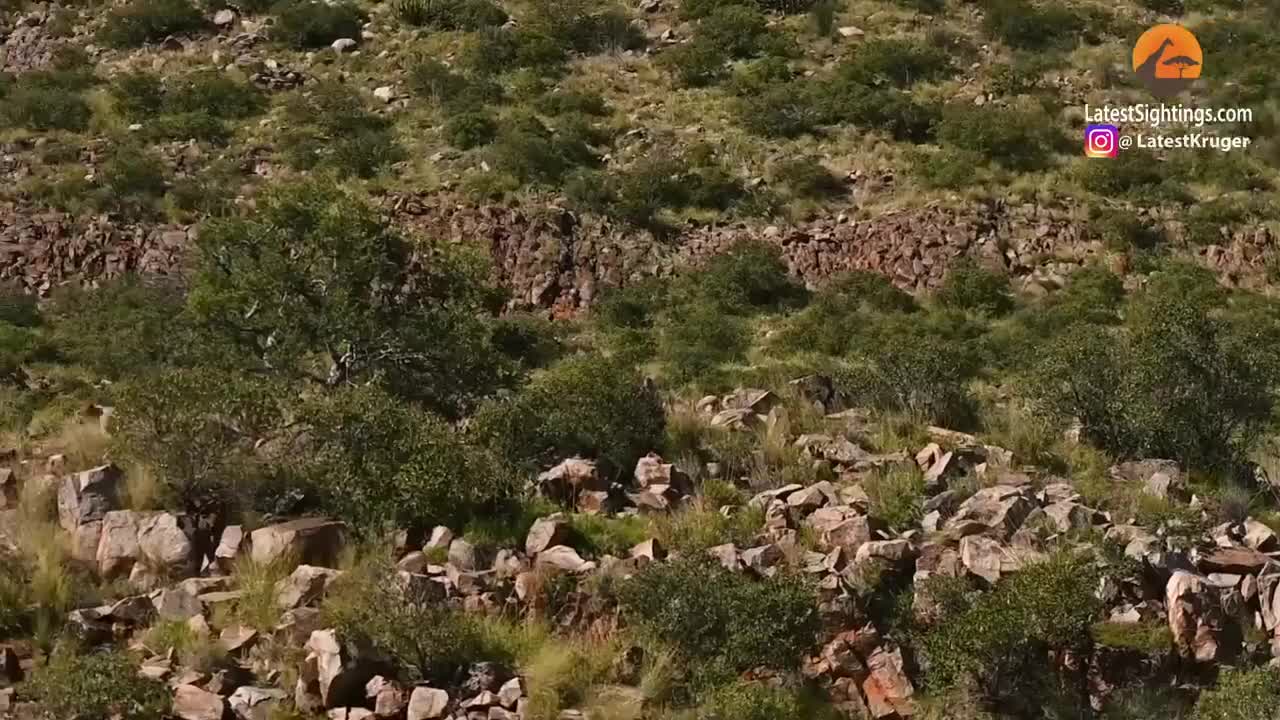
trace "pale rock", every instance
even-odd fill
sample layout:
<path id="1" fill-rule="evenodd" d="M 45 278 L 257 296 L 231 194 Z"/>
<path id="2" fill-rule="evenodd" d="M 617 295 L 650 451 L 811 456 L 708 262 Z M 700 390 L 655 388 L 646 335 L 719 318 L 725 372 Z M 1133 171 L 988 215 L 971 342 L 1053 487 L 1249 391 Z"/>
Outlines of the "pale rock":
<path id="1" fill-rule="evenodd" d="M 127 575 L 141 555 L 137 534 L 138 530 L 137 513 L 127 510 L 107 512 L 103 518 L 96 556 L 98 572 L 101 577 L 108 580 Z"/>
<path id="2" fill-rule="evenodd" d="M 340 38 L 335 40 L 331 44 L 331 48 L 339 54 L 356 49 L 357 41 L 351 38 Z"/>
<path id="3" fill-rule="evenodd" d="M 557 514 L 536 520 L 530 528 L 525 541 L 525 551 L 528 556 L 533 557 L 553 546 L 566 545 L 570 539 L 572 532 L 570 525 L 563 517 Z"/>
<path id="4" fill-rule="evenodd" d="M 176 688 L 173 704 L 173 714 L 182 720 L 222 720 L 226 707 L 225 701 L 217 694 L 211 693 L 193 685 L 181 685 Z"/>
<path id="5" fill-rule="evenodd" d="M 146 559 L 150 569 L 167 577 L 185 577 L 196 571 L 197 561 L 193 544 L 181 527 L 179 519 L 171 513 L 163 512 L 144 517 L 137 522 L 137 540 L 141 553 Z"/>
<path id="6" fill-rule="evenodd" d="M 78 527 L 87 523 L 102 520 L 106 513 L 119 508 L 118 486 L 123 474 L 115 465 L 108 464 L 68 476 L 59 485 L 57 495 L 59 521 L 64 530 L 72 532 Z M 96 554 L 96 544 L 93 549 Z"/>
<path id="7" fill-rule="evenodd" d="M 289 610 L 313 603 L 321 597 L 332 582 L 342 575 L 341 571 L 309 565 L 299 565 L 289 576 L 278 581 L 275 586 L 276 605 L 283 610 Z"/>
<path id="8" fill-rule="evenodd" d="M 551 567 L 573 573 L 581 573 L 595 569 L 596 563 L 584 560 L 573 548 L 562 545 L 558 545 L 549 548 L 538 555 L 534 562 L 537 567 Z"/>
<path id="9" fill-rule="evenodd" d="M 300 563 L 327 567 L 335 562 L 346 540 L 346 525 L 342 522 L 316 518 L 303 518 L 261 528 L 250 533 L 250 557 L 256 564 L 265 565 L 285 557 Z"/>
<path id="10" fill-rule="evenodd" d="M 438 720 L 445 717 L 445 712 L 450 700 L 448 693 L 441 689 L 420 686 L 414 688 L 410 696 L 405 720 Z"/>
<path id="11" fill-rule="evenodd" d="M 250 686 L 241 686 L 228 699 L 228 704 L 236 720 L 269 720 L 273 715 L 274 709 L 280 706 L 288 696 L 284 691 L 273 688 L 262 688 Z"/>

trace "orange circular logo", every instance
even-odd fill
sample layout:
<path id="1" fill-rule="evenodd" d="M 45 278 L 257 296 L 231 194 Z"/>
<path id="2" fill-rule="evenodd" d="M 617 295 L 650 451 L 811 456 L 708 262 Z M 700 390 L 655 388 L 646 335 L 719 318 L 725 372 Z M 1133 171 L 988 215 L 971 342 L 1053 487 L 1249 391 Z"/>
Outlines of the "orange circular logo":
<path id="1" fill-rule="evenodd" d="M 1172 24 L 1162 24 L 1151 28 L 1140 37 L 1134 48 L 1132 57 L 1133 69 L 1143 83 L 1155 94 L 1162 97 L 1173 96 L 1189 87 L 1202 73 L 1204 59 L 1202 48 L 1193 34 L 1183 26 Z"/>

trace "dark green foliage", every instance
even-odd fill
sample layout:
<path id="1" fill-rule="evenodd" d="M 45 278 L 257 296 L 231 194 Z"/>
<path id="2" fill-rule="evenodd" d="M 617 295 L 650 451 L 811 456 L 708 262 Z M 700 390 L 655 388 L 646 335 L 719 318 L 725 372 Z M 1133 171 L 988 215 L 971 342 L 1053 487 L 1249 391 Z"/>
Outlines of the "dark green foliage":
<path id="1" fill-rule="evenodd" d="M 184 297 L 179 288 L 131 275 L 104 283 L 96 289 L 86 289 L 73 284 L 59 290 L 47 310 L 51 340 L 61 356 L 72 363 L 89 368 L 101 376 L 115 380 L 149 371 L 178 361 L 195 345 L 184 309 Z M 123 344 L 116 339 L 127 335 L 131 341 Z"/>
<path id="2" fill-rule="evenodd" d="M 61 648 L 53 654 L 46 665 L 39 667 L 23 689 L 34 697 L 42 710 L 61 720 L 100 720 L 111 717 L 126 717 L 139 720 L 160 720 L 168 715 L 172 694 L 164 684 L 140 678 L 137 663 L 120 651 L 109 651 L 78 655 L 68 648 Z"/>
<path id="3" fill-rule="evenodd" d="M 811 718 L 815 720 L 836 717 L 826 702 L 813 702 L 791 689 L 758 682 L 738 681 L 716 689 L 697 710 L 696 720 L 791 720 L 797 718 Z"/>
<path id="4" fill-rule="evenodd" d="M 781 182 L 795 197 L 814 198 L 822 198 L 844 193 L 844 184 L 824 166 L 815 156 L 800 156 L 781 161 L 774 168 L 773 173 L 775 180 Z"/>
<path id="5" fill-rule="evenodd" d="M 1161 230 L 1152 225 L 1150 220 L 1140 216 L 1128 209 L 1112 208 L 1099 206 L 1091 209 L 1089 224 L 1091 230 L 1113 251 L 1126 252 L 1134 249 L 1147 250 L 1154 248 L 1162 241 Z"/>
<path id="6" fill-rule="evenodd" d="M 688 208 L 725 209 L 746 195 L 740 180 L 729 175 L 710 157 L 701 158 L 684 156 L 647 158 L 628 168 L 610 173 L 580 173 L 566 184 L 566 195 L 582 208 L 611 216 L 629 224 L 661 233 L 668 229 L 664 211 Z"/>
<path id="7" fill-rule="evenodd" d="M 936 14 L 945 11 L 946 0 L 895 0 L 898 4 L 918 11 L 923 13 Z"/>
<path id="8" fill-rule="evenodd" d="M 937 127 L 937 137 L 940 144 L 978 153 L 1011 169 L 1032 170 L 1043 168 L 1062 139 L 1053 126 L 1050 117 L 1039 107 L 1024 108 L 1020 107 L 996 108 L 975 106 L 971 104 L 953 104 L 945 107 Z"/>
<path id="9" fill-rule="evenodd" d="M 713 84 L 725 76 L 728 57 L 723 50 L 706 41 L 694 40 L 668 49 L 658 56 L 659 65 L 670 71 L 680 85 L 687 87 L 700 87 Z"/>
<path id="10" fill-rule="evenodd" d="M 575 454 L 606 459 L 615 472 L 630 472 L 641 455 L 658 447 L 661 442 L 665 416 L 658 396 L 628 364 L 596 356 L 582 355 L 564 360 L 537 374 L 511 400 L 493 400 L 483 406 L 474 421 L 475 435 L 515 464 L 536 467 L 548 465 Z"/>
<path id="11" fill-rule="evenodd" d="M 1141 0 L 1141 4 L 1145 7 L 1153 11 L 1173 16 L 1181 16 L 1185 9 L 1183 0 Z"/>
<path id="12" fill-rule="evenodd" d="M 455 30 L 472 31 L 487 27 L 500 26 L 508 20 L 508 15 L 501 7 L 488 0 L 397 0 L 393 7 L 396 14 L 404 22 L 409 25 L 429 27 L 438 30 Z"/>
<path id="13" fill-rule="evenodd" d="M 963 189 L 972 186 L 976 175 L 986 162 L 986 158 L 980 153 L 953 147 L 949 147 L 927 152 L 923 147 L 911 156 L 913 174 L 927 187 L 936 188 Z"/>
<path id="14" fill-rule="evenodd" d="M 498 168 L 523 183 L 558 185 L 573 168 L 598 164 L 599 158 L 586 139 L 581 134 L 565 131 L 569 128 L 562 118 L 560 130 L 554 131 L 532 114 L 521 114 L 509 119 L 503 123 L 489 152 L 490 161 Z"/>
<path id="15" fill-rule="evenodd" d="M 94 82 L 92 67 L 82 53 L 62 49 L 55 54 L 49 69 L 28 72 L 14 78 L 0 72 L 0 127 L 7 126 L 21 127 L 33 130 L 56 130 L 83 131 L 87 126 L 92 112 L 80 93 Z"/>
<path id="16" fill-rule="evenodd" d="M 356 569 L 336 583 L 322 609 L 325 625 L 337 628 L 343 636 L 361 641 L 392 661 L 407 674 L 406 680 L 450 687 L 466 680 L 466 670 L 473 663 L 482 661 L 511 662 L 513 658 L 486 638 L 481 625 L 473 615 L 446 605 L 415 591 L 398 580 L 394 566 L 385 562 L 372 562 Z"/>
<path id="17" fill-rule="evenodd" d="M 116 212 L 130 218 L 146 217 L 157 212 L 159 200 L 163 197 L 167 186 L 167 169 L 159 156 L 140 146 L 132 145 L 119 145 L 114 148 L 97 174 L 98 188 L 94 194 L 95 202 L 99 207 Z"/>
<path id="18" fill-rule="evenodd" d="M 1008 280 L 1004 275 L 980 266 L 971 259 L 965 258 L 952 265 L 935 297 L 942 306 L 955 309 L 975 311 L 994 316 L 1002 315 L 1013 309 L 1014 303 L 1010 292 Z"/>
<path id="19" fill-rule="evenodd" d="M 680 15 L 687 19 L 694 20 L 706 17 L 719 8 L 734 6 L 751 6 L 755 3 L 750 0 L 683 0 L 680 4 Z"/>
<path id="20" fill-rule="evenodd" d="M 1084 19 L 1072 8 L 1054 3 L 1035 4 L 1030 0 L 984 0 L 984 27 L 987 33 L 1015 48 L 1031 50 L 1043 50 L 1053 48 L 1070 48 L 1075 44 L 1077 36 L 1085 27 Z"/>
<path id="21" fill-rule="evenodd" d="M 363 23 L 369 18 L 358 6 L 348 0 L 341 0 L 332 3 L 321 0 L 287 0 L 278 6 L 276 22 L 270 29 L 272 39 L 300 49 L 322 48 L 341 38 L 360 39 Z"/>
<path id="22" fill-rule="evenodd" d="M 1162 169 L 1160 161 L 1147 150 L 1130 149 L 1108 163 L 1084 163 L 1078 166 L 1078 177 L 1086 189 L 1099 195 L 1113 199 L 1124 197 L 1141 202 L 1158 202 L 1164 200 L 1184 200 L 1187 196 L 1186 191 Z"/>
<path id="23" fill-rule="evenodd" d="M 518 29 L 498 28 L 485 28 L 471 35 L 459 54 L 459 64 L 478 75 L 493 75 L 518 69 L 527 69 L 547 75 L 562 74 L 563 64 L 568 57 L 568 51 L 554 36 L 532 31 L 522 26 Z"/>
<path id="24" fill-rule="evenodd" d="M 645 44 L 644 35 L 619 6 L 596 0 L 532 0 L 522 21 L 522 29 L 552 39 L 559 47 L 581 54 L 590 54 L 642 48 Z"/>
<path id="25" fill-rule="evenodd" d="M 535 103 L 537 111 L 550 115 L 562 115 L 572 113 L 584 115 L 601 117 L 609 115 L 610 111 L 603 97 L 594 92 L 566 91 L 558 91 L 542 95 Z"/>
<path id="26" fill-rule="evenodd" d="M 802 304 L 807 298 L 807 291 L 788 276 L 780 247 L 763 241 L 743 240 L 736 243 L 725 252 L 714 257 L 701 272 L 687 278 L 688 285 L 693 286 L 695 295 L 708 299 L 724 312 L 742 314 L 767 310 L 777 310 Z"/>
<path id="27" fill-rule="evenodd" d="M 254 475 L 252 453 L 254 442 L 279 422 L 279 408 L 274 397 L 279 388 L 238 373 L 204 369 L 182 369 L 137 376 L 115 389 L 116 412 L 113 421 L 113 432 L 119 456 L 149 467 L 163 484 L 164 502 L 194 513 L 217 511 L 237 501 L 240 488 Z"/>
<path id="28" fill-rule="evenodd" d="M 29 622 L 26 586 L 27 581 L 23 574 L 26 569 L 19 559 L 5 552 L 0 554 L 0 640 L 7 640 L 20 635 L 26 630 Z"/>
<path id="29" fill-rule="evenodd" d="M 496 136 L 496 126 L 493 120 L 487 115 L 481 112 L 464 112 L 452 116 L 447 120 L 443 128 L 444 134 L 449 143 L 461 149 L 468 149 L 490 143 Z"/>
<path id="30" fill-rule="evenodd" d="M 519 363 L 522 368 L 530 369 L 548 366 L 562 355 L 565 350 L 563 326 L 543 316 L 529 313 L 512 313 L 503 314 L 494 325 L 493 342 L 498 351 Z"/>
<path id="31" fill-rule="evenodd" d="M 1251 668 L 1226 668 L 1220 673 L 1216 687 L 1202 692 L 1196 703 L 1191 718 L 1195 720 L 1243 720 L 1268 717 L 1280 701 L 1280 676 L 1275 669 L 1267 667 Z"/>
<path id="32" fill-rule="evenodd" d="M 811 351 L 831 355 L 842 355 L 850 349 L 850 341 L 866 324 L 866 315 L 877 313 L 913 313 L 917 307 L 912 297 L 892 285 L 884 275 L 866 271 L 853 271 L 836 277 L 815 293 L 808 307 L 803 311 L 792 316 L 773 341 L 779 347 L 795 352 Z"/>
<path id="33" fill-rule="evenodd" d="M 408 83 L 414 92 L 440 105 L 451 113 L 475 111 L 490 103 L 502 100 L 502 87 L 488 80 L 469 76 L 453 70 L 443 63 L 433 58 L 422 57 L 415 60 L 408 70 Z"/>
<path id="34" fill-rule="evenodd" d="M 375 388 L 363 387 L 343 390 L 308 404 L 301 414 L 307 419 L 309 448 L 303 473 L 311 477 L 324 496 L 324 504 L 331 515 L 347 521 L 354 527 L 374 535 L 386 530 L 427 528 L 439 524 L 458 528 L 477 512 L 490 511 L 516 493 L 511 475 L 501 473 L 496 463 L 485 453 L 466 444 L 441 418 L 402 403 Z"/>
<path id="35" fill-rule="evenodd" d="M 1102 606 L 1094 595 L 1098 574 L 1088 559 L 1061 554 L 1026 568 L 1010 578 L 1002 581 L 991 592 L 963 594 L 950 590 L 935 599 L 941 607 L 941 616 L 920 636 L 918 645 L 927 663 L 927 676 L 930 686 L 945 687 L 968 680 L 977 683 L 991 700 L 1009 702 L 1032 684 L 1048 650 L 1078 648 L 1087 641 L 1089 628 Z M 1033 697 L 1019 697 L 1021 703 L 1035 702 Z"/>
<path id="36" fill-rule="evenodd" d="M 192 33 L 208 28 L 208 23 L 201 11 L 189 0 L 130 0 L 130 2 L 111 11 L 99 33 L 100 37 L 106 44 L 117 47 L 134 47 L 149 42 L 157 42 L 171 35 Z"/>
<path id="37" fill-rule="evenodd" d="M 288 163 L 298 169 L 330 168 L 340 177 L 372 177 L 384 167 L 403 158 L 403 150 L 395 139 L 391 120 L 368 111 L 358 92 L 341 83 L 323 82 L 308 92 L 294 96 L 286 103 L 285 112 L 291 126 L 279 143 Z"/>
<path id="38" fill-rule="evenodd" d="M 750 132 L 766 137 L 790 138 L 813 132 L 833 115 L 819 103 L 819 97 L 824 89 L 801 81 L 775 83 L 762 88 L 756 93 L 739 98 L 734 108 L 739 123 Z"/>
<path id="39" fill-rule="evenodd" d="M 767 581 L 758 581 L 728 570 L 701 557 L 692 557 L 647 567 L 620 587 L 619 600 L 627 621 L 680 650 L 698 680 L 711 679 L 722 673 L 732 675 L 755 667 L 788 668 L 813 644 L 819 623 L 812 593 L 799 581 L 784 574 Z"/>
<path id="40" fill-rule="evenodd" d="M 149 137 L 182 139 L 193 138 L 221 143 L 230 137 L 231 131 L 224 121 L 251 117 L 263 111 L 266 105 L 264 95 L 250 84 L 215 70 L 207 70 L 192 73 L 172 81 L 166 86 L 156 74 L 145 72 L 126 73 L 117 79 L 110 90 L 117 105 L 128 119 L 142 123 Z"/>
<path id="41" fill-rule="evenodd" d="M 944 78 L 953 71 L 949 54 L 941 49 L 914 40 L 873 40 L 858 46 L 854 56 L 839 65 L 835 71 L 841 81 L 870 86 L 891 85 L 902 88 L 910 87 L 916 83 Z"/>
<path id="42" fill-rule="evenodd" d="M 677 383 L 712 379 L 715 371 L 723 364 L 743 360 L 750 345 L 750 332 L 742 318 L 726 314 L 712 303 L 689 303 L 678 313 L 673 313 L 660 324 L 657 344 L 658 358 L 664 363 L 671 380 Z"/>
<path id="43" fill-rule="evenodd" d="M 271 372 L 332 387 L 376 381 L 400 396 L 420 400 L 431 408 L 451 416 L 472 403 L 498 380 L 501 364 L 490 346 L 486 315 L 494 298 L 480 260 L 448 246 L 423 242 L 415 246 L 385 225 L 373 210 L 330 184 L 304 183 L 282 187 L 260 199 L 256 211 L 246 218 L 212 221 L 200 235 L 198 271 L 190 300 L 194 311 L 216 332 Z"/>
<path id="44" fill-rule="evenodd" d="M 1174 277 L 1148 288 L 1133 304 L 1123 328 L 1109 330 L 1085 325 L 1071 329 L 1047 347 L 1029 388 L 1051 414 L 1061 419 L 1078 418 L 1083 426 L 1083 437 L 1115 455 L 1129 457 L 1171 457 L 1191 466 L 1213 466 L 1232 463 L 1248 450 L 1266 424 L 1274 404 L 1266 369 L 1272 364 L 1269 348 L 1252 336 L 1259 328 L 1236 328 L 1212 314 L 1211 278 L 1206 286 Z"/>
<path id="45" fill-rule="evenodd" d="M 699 21 L 696 32 L 696 37 L 728 58 L 742 58 L 751 57 L 761 51 L 763 38 L 769 32 L 764 15 L 753 7 L 738 5 L 728 5 L 714 10 L 706 17 Z"/>

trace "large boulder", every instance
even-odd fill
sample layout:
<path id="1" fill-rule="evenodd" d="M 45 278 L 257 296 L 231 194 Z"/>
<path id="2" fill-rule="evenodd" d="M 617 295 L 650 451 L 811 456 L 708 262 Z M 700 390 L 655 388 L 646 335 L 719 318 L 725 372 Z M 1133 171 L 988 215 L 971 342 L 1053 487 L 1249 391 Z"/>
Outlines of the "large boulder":
<path id="1" fill-rule="evenodd" d="M 571 528 L 568 522 L 559 515 L 553 515 L 548 517 L 539 519 L 533 523 L 526 538 L 525 545 L 526 554 L 533 557 L 553 546 L 567 544 L 571 536 Z"/>
<path id="2" fill-rule="evenodd" d="M 226 703 L 222 697 L 193 685 L 179 685 L 175 690 L 173 705 L 173 715 L 182 720 L 222 720 L 226 710 Z"/>
<path id="3" fill-rule="evenodd" d="M 189 576 L 197 570 L 198 560 L 193 543 L 182 527 L 180 519 L 171 513 L 163 512 L 141 518 L 138 522 L 138 547 L 153 572 L 172 578 L 180 578 Z"/>
<path id="4" fill-rule="evenodd" d="M 222 530 L 218 545 L 214 551 L 213 562 L 216 569 L 225 573 L 230 573 L 234 568 L 235 563 L 245 542 L 244 528 L 240 525 L 230 525 Z"/>
<path id="5" fill-rule="evenodd" d="M 262 688 L 250 686 L 241 686 L 228 699 L 228 704 L 236 720 L 270 720 L 275 709 L 280 706 L 287 696 L 283 691 L 273 688 Z"/>
<path id="6" fill-rule="evenodd" d="M 72 532 L 79 526 L 95 521 L 101 521 L 106 513 L 119 508 L 118 487 L 123 475 L 119 468 L 111 463 L 68 476 L 58 485 L 57 504 L 60 524 L 67 532 Z"/>
<path id="7" fill-rule="evenodd" d="M 638 487 L 645 488 L 655 485 L 659 485 L 672 488 L 680 494 L 690 494 L 693 489 L 689 477 L 672 463 L 664 463 L 662 457 L 652 452 L 638 460 L 634 473 L 634 478 Z"/>
<path id="8" fill-rule="evenodd" d="M 268 564 L 286 557 L 301 564 L 328 566 L 334 565 L 345 543 L 347 527 L 343 522 L 316 518 L 303 518 L 269 526 L 253 531 L 250 535 L 250 557 L 256 564 Z"/>
<path id="9" fill-rule="evenodd" d="M 955 515 L 947 521 L 946 527 L 966 534 L 968 526 L 976 525 L 1007 540 L 1020 527 L 1027 517 L 1037 507 L 1028 487 L 999 485 L 981 489 L 961 504 Z"/>
<path id="10" fill-rule="evenodd" d="M 295 699 L 300 708 L 328 709 L 360 705 L 364 702 L 364 687 L 377 673 L 368 653 L 362 648 L 340 637 L 335 629 L 313 631 L 303 649 L 307 652 L 299 676 L 299 693 Z"/>
<path id="11" fill-rule="evenodd" d="M 1181 656 L 1203 662 L 1210 662 L 1218 659 L 1225 649 L 1221 643 L 1222 620 L 1219 606 L 1207 579 L 1184 570 L 1174 570 L 1166 586 L 1166 606 L 1169 625 L 1176 648 Z"/>
<path id="12" fill-rule="evenodd" d="M 445 690 L 423 686 L 413 688 L 407 708 L 406 720 L 438 720 L 445 717 L 445 712 L 450 700 L 449 694 Z"/>
<path id="13" fill-rule="evenodd" d="M 551 499 L 572 504 L 580 493 L 590 491 L 607 491 L 608 483 L 599 472 L 595 461 L 573 456 L 541 474 L 537 478 L 539 493 Z"/>
<path id="14" fill-rule="evenodd" d="M 572 573 L 582 573 L 595 569 L 596 563 L 584 559 L 572 548 L 563 545 L 559 545 L 547 549 L 538 555 L 535 562 L 536 567 L 543 568 L 552 568 Z"/>
<path id="15" fill-rule="evenodd" d="M 866 663 L 869 674 L 863 682 L 863 689 L 866 696 L 868 706 L 874 718 L 897 717 L 908 717 L 914 714 L 914 707 L 911 699 L 914 694 L 914 687 L 905 671 L 901 651 L 896 648 L 891 649 L 879 648 L 868 657 Z"/>
<path id="16" fill-rule="evenodd" d="M 276 605 L 283 610 L 291 610 L 312 603 L 320 598 L 332 582 L 342 575 L 341 571 L 309 565 L 299 565 L 289 576 L 278 581 L 275 586 Z"/>
<path id="17" fill-rule="evenodd" d="M 98 573 L 103 578 L 108 580 L 128 575 L 142 554 L 138 541 L 138 523 L 139 515 L 132 510 L 108 511 L 103 517 L 96 556 Z"/>

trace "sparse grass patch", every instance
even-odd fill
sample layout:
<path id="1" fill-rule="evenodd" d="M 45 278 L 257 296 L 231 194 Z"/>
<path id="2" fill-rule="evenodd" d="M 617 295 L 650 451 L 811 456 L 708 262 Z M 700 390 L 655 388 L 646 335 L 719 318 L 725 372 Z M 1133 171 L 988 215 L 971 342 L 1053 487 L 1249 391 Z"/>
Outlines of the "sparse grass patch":
<path id="1" fill-rule="evenodd" d="M 1134 650 L 1147 654 L 1152 654 L 1169 650 L 1172 645 L 1172 635 L 1166 622 L 1158 621 L 1127 623 L 1106 621 L 1093 624 L 1089 632 L 1094 641 L 1101 645 L 1112 648 Z"/>
<path id="2" fill-rule="evenodd" d="M 891 527 L 903 531 L 914 525 L 922 515 L 925 485 L 921 471 L 912 463 L 892 464 L 871 474 L 863 481 L 863 487 L 871 502 L 871 513 L 883 520 Z"/>

